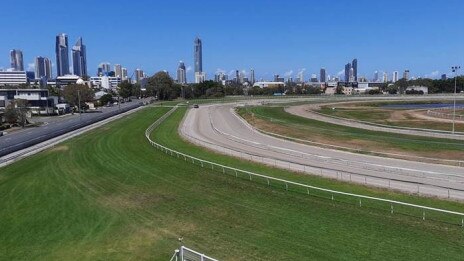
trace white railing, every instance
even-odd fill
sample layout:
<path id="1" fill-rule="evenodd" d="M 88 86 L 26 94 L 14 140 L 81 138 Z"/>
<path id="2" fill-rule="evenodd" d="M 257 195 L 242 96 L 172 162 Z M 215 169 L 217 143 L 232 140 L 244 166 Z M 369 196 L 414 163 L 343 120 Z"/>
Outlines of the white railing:
<path id="1" fill-rule="evenodd" d="M 176 249 L 170 260 L 171 261 L 218 261 L 218 260 L 196 251 L 181 245 L 180 249 Z"/>
<path id="2" fill-rule="evenodd" d="M 390 213 L 394 214 L 394 206 L 401 206 L 422 211 L 421 219 L 426 220 L 426 211 L 449 215 L 453 217 L 454 222 L 447 219 L 442 221 L 460 225 L 464 228 L 464 213 L 460 212 L 425 206 L 399 201 L 386 199 L 363 195 L 345 192 L 318 187 L 296 182 L 264 175 L 224 165 L 205 160 L 171 149 L 152 140 L 150 136 L 154 129 L 160 125 L 163 121 L 176 111 L 176 109 L 179 107 L 175 106 L 147 128 L 145 132 L 145 136 L 151 145 L 167 154 L 203 167 L 208 167 L 212 170 L 218 170 L 225 174 L 233 173 L 238 179 L 239 175 L 246 175 L 250 181 L 255 177 L 266 181 L 268 186 L 271 186 L 271 181 L 276 183 L 285 185 L 285 189 L 289 191 L 289 185 L 293 185 L 296 188 L 301 188 L 305 189 L 308 195 L 315 191 L 326 193 L 333 202 L 335 200 L 334 195 L 346 196 L 359 202 L 359 206 L 363 205 L 362 200 L 369 200 L 382 203 L 386 203 L 390 205 Z M 460 221 L 456 223 L 456 217 Z"/>

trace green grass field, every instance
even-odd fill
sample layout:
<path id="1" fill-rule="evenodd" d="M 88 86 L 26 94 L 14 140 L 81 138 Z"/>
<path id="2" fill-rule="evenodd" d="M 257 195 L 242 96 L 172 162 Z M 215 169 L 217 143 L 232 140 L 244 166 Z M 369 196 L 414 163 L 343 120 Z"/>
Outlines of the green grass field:
<path id="1" fill-rule="evenodd" d="M 387 211 L 332 201 L 274 187 L 270 188 L 259 183 L 236 178 L 201 168 L 165 154 L 150 146 L 143 135 L 146 128 L 170 108 L 148 108 L 142 111 L 66 142 L 49 150 L 0 169 L 0 260 L 168 260 L 174 249 L 179 245 L 178 237 L 182 236 L 186 245 L 223 260 L 270 260 L 333 259 L 357 260 L 362 259 L 397 259 L 460 260 L 464 254 L 464 235 L 462 227 L 398 214 L 392 215 Z M 200 149 L 181 140 L 175 131 L 186 109 L 179 109 L 153 135 L 159 142 L 202 157 L 259 172 L 307 183 L 434 206 L 457 210 L 464 209 L 462 204 L 399 194 L 282 171 L 219 155 Z"/>
<path id="2" fill-rule="evenodd" d="M 397 109 L 381 108 L 382 105 L 389 104 L 396 104 L 394 103 L 375 103 L 371 105 L 372 109 L 365 107 L 361 108 L 354 106 L 351 108 L 338 108 L 335 106 L 322 106 L 319 112 L 327 115 L 356 120 L 369 122 L 379 124 L 389 125 L 393 127 L 399 127 L 420 128 L 434 130 L 438 130 L 451 131 L 451 123 L 432 120 L 424 120 L 408 112 L 411 109 Z M 464 132 L 464 124 L 458 122 L 455 127 L 456 131 Z M 369 106 L 365 104 L 359 104 L 363 106 Z M 459 115 L 459 109 L 456 114 Z M 395 114 L 401 116 L 392 116 Z"/>
<path id="3" fill-rule="evenodd" d="M 280 134 L 302 139 L 320 142 L 335 145 L 351 147 L 357 149 L 361 148 L 365 152 L 372 151 L 389 152 L 407 155 L 418 156 L 427 156 L 439 158 L 461 160 L 464 156 L 464 144 L 459 141 L 398 134 L 372 131 L 332 124 L 288 114 L 282 107 L 274 107 L 258 106 L 238 109 L 238 113 L 250 121 L 258 119 L 261 122 L 254 122 L 257 127 Z M 372 117 L 376 117 L 375 113 Z"/>

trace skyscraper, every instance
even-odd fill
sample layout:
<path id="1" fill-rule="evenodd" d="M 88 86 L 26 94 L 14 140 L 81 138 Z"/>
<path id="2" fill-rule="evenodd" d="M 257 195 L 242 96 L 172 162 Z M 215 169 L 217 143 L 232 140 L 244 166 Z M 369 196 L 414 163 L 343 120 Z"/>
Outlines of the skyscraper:
<path id="1" fill-rule="evenodd" d="M 350 71 L 352 67 L 351 63 L 349 63 L 345 65 L 345 72 L 344 70 L 345 76 L 345 82 L 349 82 L 350 78 Z"/>
<path id="2" fill-rule="evenodd" d="M 55 50 L 56 54 L 56 58 L 57 76 L 61 76 L 66 75 L 70 73 L 69 68 L 69 61 L 68 40 L 68 36 L 63 33 L 56 36 L 56 48 Z"/>
<path id="3" fill-rule="evenodd" d="M 127 68 L 122 68 L 121 73 L 121 80 L 124 81 L 128 80 L 128 75 Z"/>
<path id="4" fill-rule="evenodd" d="M 122 66 L 119 64 L 115 64 L 114 67 L 115 77 L 118 77 L 122 79 Z"/>
<path id="5" fill-rule="evenodd" d="M 52 67 L 51 62 L 48 58 L 39 56 L 40 57 L 36 57 L 35 62 L 35 78 L 38 79 L 46 78 L 47 79 L 51 79 L 52 77 Z"/>
<path id="6" fill-rule="evenodd" d="M 195 73 L 200 72 L 200 73 L 203 72 L 202 65 L 202 42 L 200 38 L 196 37 L 195 41 L 194 42 L 194 60 L 195 66 L 194 64 Z"/>
<path id="7" fill-rule="evenodd" d="M 388 81 L 388 74 L 385 72 L 383 72 L 383 78 L 382 82 L 385 83 L 389 82 Z"/>
<path id="8" fill-rule="evenodd" d="M 398 71 L 394 71 L 393 74 L 392 80 L 393 82 L 397 82 L 399 79 L 399 72 Z"/>
<path id="9" fill-rule="evenodd" d="M 321 68 L 320 71 L 320 82 L 326 82 L 327 78 L 326 80 L 326 72 L 325 68 Z"/>
<path id="10" fill-rule="evenodd" d="M 98 68 L 97 71 L 97 75 L 100 76 L 108 75 L 108 73 L 109 73 L 111 69 L 109 68 L 112 66 L 108 63 L 100 63 Z"/>
<path id="11" fill-rule="evenodd" d="M 72 49 L 73 65 L 73 71 L 74 75 L 83 76 L 88 76 L 87 72 L 86 53 L 86 46 L 83 44 L 82 37 L 80 37 Z"/>
<path id="12" fill-rule="evenodd" d="M 358 68 L 357 59 L 353 59 L 352 63 L 353 73 L 354 82 L 357 82 L 358 78 Z"/>
<path id="13" fill-rule="evenodd" d="M 143 70 L 139 69 L 136 69 L 134 75 L 135 73 L 135 82 L 138 83 L 144 78 L 144 74 Z"/>
<path id="14" fill-rule="evenodd" d="M 409 70 L 405 70 L 403 74 L 403 79 L 409 80 L 409 76 L 410 72 Z"/>
<path id="15" fill-rule="evenodd" d="M 179 64 L 177 71 L 177 83 L 181 84 L 185 84 L 187 83 L 186 74 L 186 69 L 185 65 L 183 61 L 180 61 Z"/>
<path id="16" fill-rule="evenodd" d="M 251 69 L 250 72 L 250 83 L 253 85 L 255 82 L 255 73 L 254 69 Z"/>
<path id="17" fill-rule="evenodd" d="M 15 71 L 24 71 L 23 55 L 22 51 L 17 49 L 14 49 L 10 51 L 10 56 L 11 68 Z"/>

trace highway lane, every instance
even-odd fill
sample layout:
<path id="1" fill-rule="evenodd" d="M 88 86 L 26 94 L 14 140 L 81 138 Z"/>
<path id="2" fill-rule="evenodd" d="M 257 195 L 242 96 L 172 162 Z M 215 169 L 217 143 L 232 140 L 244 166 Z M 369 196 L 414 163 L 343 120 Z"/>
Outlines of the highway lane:
<path id="1" fill-rule="evenodd" d="M 302 144 L 273 137 L 257 132 L 233 112 L 233 104 L 202 106 L 198 109 L 190 109 L 180 127 L 181 135 L 193 142 L 215 150 L 265 163 L 270 165 L 297 170 L 333 178 L 348 179 L 354 182 L 400 190 L 414 193 L 418 191 L 423 194 L 460 199 L 464 199 L 464 168 L 434 164 L 423 163 L 352 153 Z"/>
<path id="2" fill-rule="evenodd" d="M 47 124 L 39 127 L 27 128 L 21 131 L 11 133 L 0 137 L 0 157 L 21 149 L 25 148 L 22 146 L 39 140 L 41 141 L 51 134 L 60 132 L 64 130 L 72 130 L 81 126 L 90 124 L 96 120 L 101 120 L 111 115 L 116 113 L 120 110 L 126 110 L 131 107 L 134 107 L 142 101 L 138 100 L 133 100 L 135 101 L 123 103 L 120 107 L 118 106 L 106 107 L 100 112 L 84 113 L 80 116 L 75 116 L 55 121 L 48 122 Z"/>

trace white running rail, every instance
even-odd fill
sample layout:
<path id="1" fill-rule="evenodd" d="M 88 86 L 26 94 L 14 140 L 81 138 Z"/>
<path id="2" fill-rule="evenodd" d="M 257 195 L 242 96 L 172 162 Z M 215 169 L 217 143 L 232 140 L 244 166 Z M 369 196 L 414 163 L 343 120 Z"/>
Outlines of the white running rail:
<path id="1" fill-rule="evenodd" d="M 309 185 L 273 177 L 260 174 L 220 164 L 198 158 L 175 150 L 162 145 L 152 140 L 150 136 L 153 131 L 157 127 L 167 118 L 173 113 L 174 113 L 179 106 L 174 106 L 174 107 L 148 127 L 145 132 L 145 136 L 152 146 L 172 156 L 192 162 L 192 164 L 198 163 L 203 167 L 209 166 L 213 171 L 215 167 L 225 173 L 227 171 L 235 173 L 236 177 L 238 177 L 238 173 L 246 174 L 252 181 L 252 177 L 258 177 L 266 180 L 269 186 L 271 181 L 277 182 L 285 185 L 285 186 L 288 191 L 289 185 L 293 185 L 293 186 L 307 189 L 309 195 L 311 190 L 326 192 L 332 195 L 332 200 L 334 200 L 334 195 L 341 195 L 351 197 L 359 200 L 359 205 L 362 205 L 361 199 L 371 200 L 379 202 L 389 203 L 391 207 L 391 213 L 394 214 L 394 205 L 403 206 L 418 209 L 422 211 L 422 219 L 426 220 L 426 211 L 430 211 L 435 212 L 452 215 L 460 218 L 459 226 L 460 224 L 464 228 L 464 213 L 460 212 L 425 206 L 398 201 L 357 194 L 328 189 Z"/>

